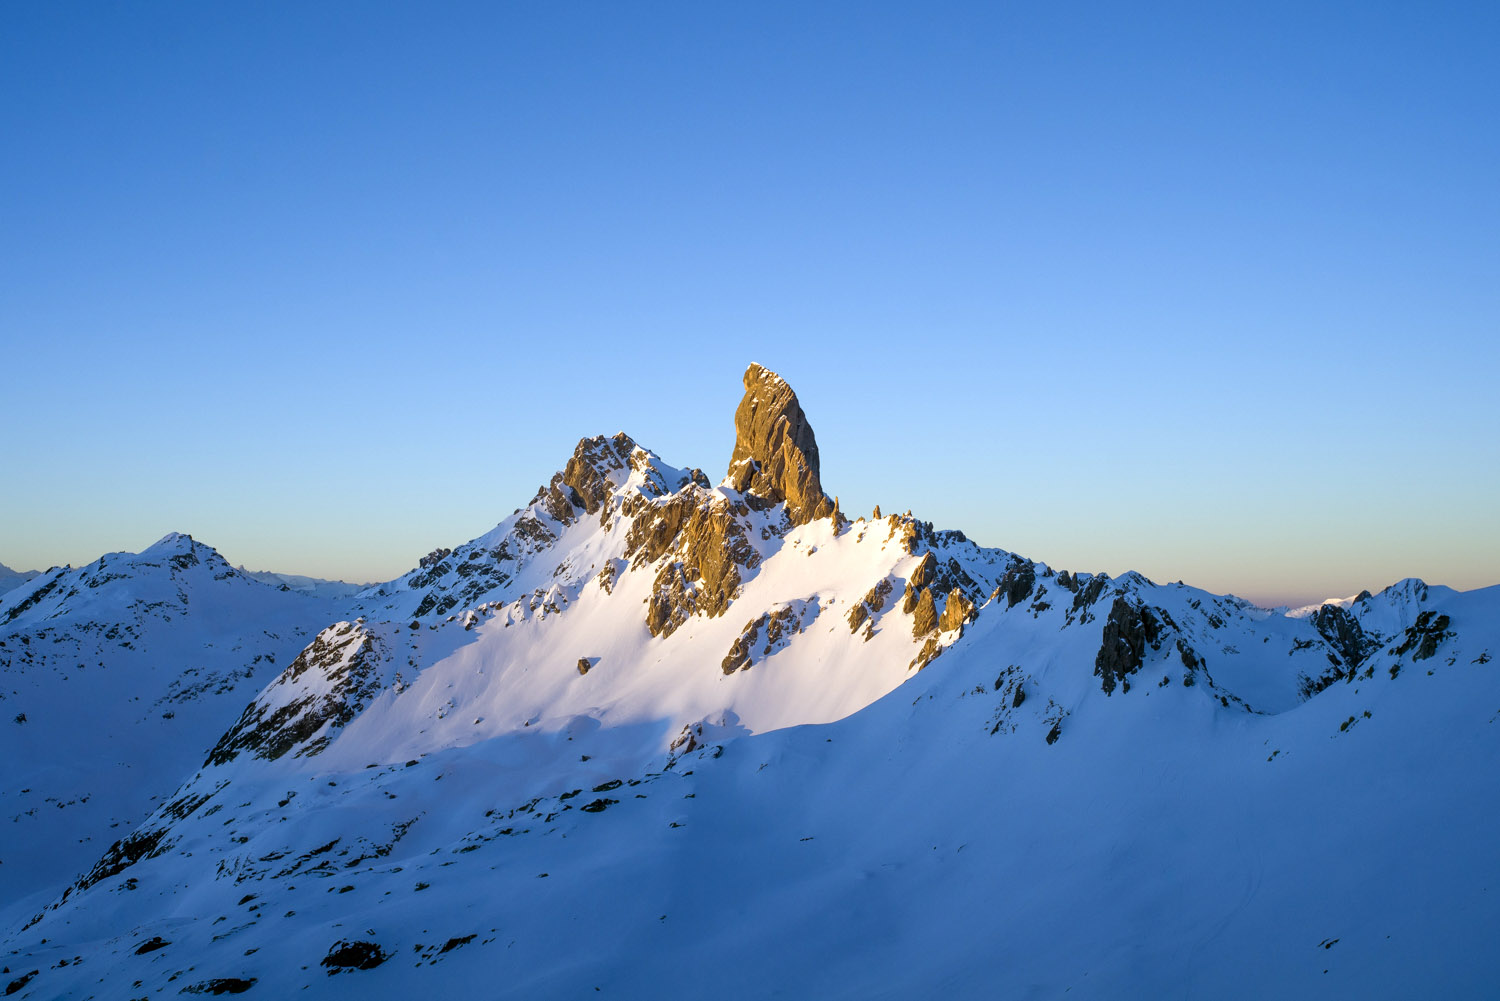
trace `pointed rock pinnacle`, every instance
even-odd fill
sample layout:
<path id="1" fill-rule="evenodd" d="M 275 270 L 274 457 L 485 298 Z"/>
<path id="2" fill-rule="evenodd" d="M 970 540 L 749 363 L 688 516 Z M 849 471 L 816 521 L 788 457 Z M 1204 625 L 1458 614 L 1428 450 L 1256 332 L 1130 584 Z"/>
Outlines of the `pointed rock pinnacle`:
<path id="1" fill-rule="evenodd" d="M 745 393 L 735 413 L 736 441 L 727 476 L 728 483 L 751 499 L 759 500 L 767 506 L 784 501 L 789 519 L 795 525 L 831 515 L 835 505 L 822 489 L 819 473 L 819 456 L 814 434 L 791 387 L 779 375 L 752 363 L 744 375 Z"/>

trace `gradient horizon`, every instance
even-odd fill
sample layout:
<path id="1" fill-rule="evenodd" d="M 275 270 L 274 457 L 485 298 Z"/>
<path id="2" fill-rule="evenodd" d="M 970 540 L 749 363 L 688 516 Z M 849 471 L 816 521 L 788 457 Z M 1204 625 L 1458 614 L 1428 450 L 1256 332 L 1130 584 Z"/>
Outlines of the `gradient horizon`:
<path id="1" fill-rule="evenodd" d="M 670 462 L 723 476 L 744 366 L 755 360 L 788 378 L 818 433 L 825 485 L 848 514 L 905 511 L 1063 569 L 1141 573 L 1278 604 L 1345 595 L 1411 575 L 1463 589 L 1500 583 L 1500 419 L 1492 388 L 1500 366 L 1499 7 L 1466 5 L 1055 6 L 1026 11 L 976 4 L 718 9 L 666 4 L 493 10 L 490 5 L 270 5 L 245 10 L 184 5 L 11 8 L 0 14 L 0 120 L 12 154 L 0 160 L 0 388 L 9 422 L 0 445 L 0 562 L 17 569 L 85 562 L 183 530 L 251 568 L 367 581 L 395 578 L 431 548 L 472 539 L 530 498 L 584 436 L 623 430 Z"/>

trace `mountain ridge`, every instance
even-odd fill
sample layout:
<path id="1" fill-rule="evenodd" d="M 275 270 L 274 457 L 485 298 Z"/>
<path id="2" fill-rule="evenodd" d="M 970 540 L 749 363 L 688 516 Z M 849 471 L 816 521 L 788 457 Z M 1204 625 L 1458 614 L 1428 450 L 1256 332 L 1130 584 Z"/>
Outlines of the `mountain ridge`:
<path id="1" fill-rule="evenodd" d="M 245 703 L 193 751 L 176 788 L 46 899 L 35 893 L 0 907 L 11 969 L 39 971 L 17 991 L 89 997 L 96 972 L 161 991 L 231 982 L 275 995 L 316 983 L 325 992 L 397 997 L 416 989 L 564 997 L 602 985 L 639 995 L 674 963 L 700 977 L 726 962 L 740 980 L 720 984 L 723 997 L 763 996 L 771 986 L 826 997 L 909 996 L 928 983 L 988 997 L 1003 970 L 984 943 L 1024 943 L 1003 952 L 1031 993 L 1107 996 L 1190 983 L 1218 996 L 1254 996 L 1256 987 L 1314 991 L 1321 975 L 1303 962 L 1269 977 L 1196 973 L 1167 945 L 1142 944 L 1155 966 L 1135 964 L 1122 935 L 1076 919 L 1101 904 L 1075 870 L 1115 894 L 1103 906 L 1116 928 L 1151 927 L 1205 949 L 1200 924 L 1218 925 L 1274 951 L 1293 943 L 1264 924 L 1276 908 L 1301 907 L 1284 931 L 1343 939 L 1340 990 L 1404 981 L 1382 948 L 1410 958 L 1423 938 L 1397 916 L 1423 897 L 1400 881 L 1358 921 L 1318 903 L 1316 894 L 1359 893 L 1338 854 L 1277 831 L 1334 831 L 1339 845 L 1367 830 L 1406 850 L 1419 827 L 1372 795 L 1318 793 L 1379 783 L 1419 733 L 1443 730 L 1421 759 L 1444 764 L 1443 778 L 1410 795 L 1450 824 L 1473 820 L 1452 790 L 1490 787 L 1497 743 L 1482 706 L 1500 690 L 1492 664 L 1500 587 L 1462 593 L 1410 579 L 1343 601 L 1281 612 L 1185 585 L 1058 570 L 905 515 L 845 517 L 823 489 L 812 426 L 783 379 L 752 365 L 725 480 L 670 466 L 623 434 L 587 438 L 528 505 L 466 544 L 429 553 L 411 572 L 336 603 Z M 1446 967 L 1415 966 L 1451 988 L 1481 983 L 1494 966 L 1470 958 L 1496 907 L 1449 867 L 1432 878 L 1481 920 L 1439 919 Z M 178 538 L 153 573 L 219 573 L 213 558 Z M 1477 835 L 1449 838 L 1454 858 L 1498 876 Z M 1401 858 L 1379 840 L 1359 843 L 1359 869 L 1386 871 Z M 1122 876 L 1169 871 L 1175 851 L 1202 885 Z M 1382 916 L 1412 938 L 1383 947 L 1369 915 Z M 1220 871 L 1205 843 L 1233 839 Z M 75 580 L 22 613 L 41 616 Z M 744 859 L 745 876 L 723 871 L 722 858 Z M 572 950 L 579 927 L 598 955 Z M 1269 840 L 1266 853 L 1242 848 L 1246 836 Z M 255 584 L 282 602 L 310 598 Z M 213 585 L 251 587 L 236 571 Z M 906 918 L 914 907 L 941 936 Z"/>

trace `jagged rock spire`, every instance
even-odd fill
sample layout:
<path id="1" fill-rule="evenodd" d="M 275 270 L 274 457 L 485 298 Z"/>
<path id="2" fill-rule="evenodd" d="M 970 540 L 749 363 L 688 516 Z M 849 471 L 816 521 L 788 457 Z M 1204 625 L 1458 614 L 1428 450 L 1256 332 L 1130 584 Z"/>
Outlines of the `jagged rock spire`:
<path id="1" fill-rule="evenodd" d="M 835 505 L 821 488 L 818 450 L 814 434 L 791 387 L 778 375 L 752 362 L 744 376 L 745 393 L 735 413 L 736 441 L 725 480 L 748 498 L 769 505 L 785 501 L 787 514 L 794 525 L 832 514 Z"/>

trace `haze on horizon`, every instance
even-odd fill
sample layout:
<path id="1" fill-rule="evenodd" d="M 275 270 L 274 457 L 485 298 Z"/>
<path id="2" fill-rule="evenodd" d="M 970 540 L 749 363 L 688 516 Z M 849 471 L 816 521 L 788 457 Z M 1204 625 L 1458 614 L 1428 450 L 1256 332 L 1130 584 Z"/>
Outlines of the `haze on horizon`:
<path id="1" fill-rule="evenodd" d="M 251 568 L 355 580 L 390 580 L 431 549 L 476 537 L 530 498 L 585 436 L 622 430 L 672 463 L 723 476 L 744 365 L 756 360 L 788 378 L 817 432 L 825 485 L 848 514 L 902 510 L 1063 569 L 1140 573 L 1279 604 L 1345 595 L 1411 575 L 1462 589 L 1500 583 L 1500 423 L 1491 388 L 1500 364 L 1500 134 L 1495 130 L 1500 12 L 1470 4 L 1401 9 L 1358 4 L 1005 11 L 977 4 L 814 10 L 799 7 L 497 10 L 476 3 L 429 11 L 377 3 L 353 13 L 328 8 L 7 10 L 0 38 L 0 125 L 21 142 L 1 164 L 0 387 L 11 422 L 0 453 L 0 562 L 17 569 L 82 563 L 183 530 Z"/>

